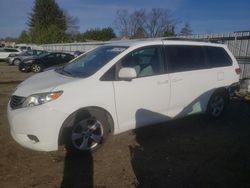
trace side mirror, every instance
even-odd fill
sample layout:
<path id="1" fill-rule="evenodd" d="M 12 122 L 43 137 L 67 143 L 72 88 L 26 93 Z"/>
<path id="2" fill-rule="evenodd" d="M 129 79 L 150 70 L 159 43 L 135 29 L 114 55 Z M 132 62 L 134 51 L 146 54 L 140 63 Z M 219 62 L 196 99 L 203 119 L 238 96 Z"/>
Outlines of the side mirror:
<path id="1" fill-rule="evenodd" d="M 119 78 L 125 80 L 132 80 L 132 79 L 137 77 L 137 74 L 135 69 L 133 68 L 127 67 L 125 68 L 121 68 L 118 75 Z"/>

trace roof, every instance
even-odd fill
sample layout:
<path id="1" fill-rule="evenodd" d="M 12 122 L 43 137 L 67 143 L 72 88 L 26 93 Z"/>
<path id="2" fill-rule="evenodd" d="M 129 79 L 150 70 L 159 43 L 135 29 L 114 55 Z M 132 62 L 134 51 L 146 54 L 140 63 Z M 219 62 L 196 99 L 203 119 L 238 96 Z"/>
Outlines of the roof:
<path id="1" fill-rule="evenodd" d="M 210 46 L 225 46 L 225 45 L 216 41 L 202 40 L 191 39 L 181 38 L 155 38 L 155 39 L 131 40 L 117 41 L 113 41 L 109 43 L 105 44 L 107 45 L 126 46 L 132 47 L 133 46 L 148 45 L 160 43 L 168 44 L 175 45 L 173 44 L 180 45 L 191 45 Z"/>

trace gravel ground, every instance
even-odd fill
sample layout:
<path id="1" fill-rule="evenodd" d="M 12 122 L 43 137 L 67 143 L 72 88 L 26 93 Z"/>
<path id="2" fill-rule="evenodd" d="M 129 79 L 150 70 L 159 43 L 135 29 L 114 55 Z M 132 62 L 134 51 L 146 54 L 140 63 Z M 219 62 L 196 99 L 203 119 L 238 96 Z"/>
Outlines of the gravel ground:
<path id="1" fill-rule="evenodd" d="M 61 187 L 65 188 L 84 187 L 92 187 L 101 188 L 112 187 L 116 188 L 123 187 L 151 187 L 155 188 L 159 187 L 176 188 L 201 188 L 205 187 L 246 188 L 250 187 L 250 104 L 237 100 L 231 102 L 224 116 L 219 120 L 210 120 L 203 115 L 197 115 L 190 117 L 172 121 L 155 126 L 151 126 L 114 136 L 111 135 L 103 148 L 92 154 L 87 154 L 84 156 L 73 156 L 67 153 L 61 146 L 57 152 L 38 152 L 25 149 L 14 142 L 10 135 L 6 113 L 6 107 L 9 96 L 13 88 L 15 88 L 19 81 L 24 79 L 33 74 L 20 73 L 15 66 L 8 66 L 0 62 L 0 145 L 1 149 L 0 160 L 0 188 L 14 188 L 18 187 L 25 188 L 33 187 L 40 188 L 44 187 L 49 188 Z"/>

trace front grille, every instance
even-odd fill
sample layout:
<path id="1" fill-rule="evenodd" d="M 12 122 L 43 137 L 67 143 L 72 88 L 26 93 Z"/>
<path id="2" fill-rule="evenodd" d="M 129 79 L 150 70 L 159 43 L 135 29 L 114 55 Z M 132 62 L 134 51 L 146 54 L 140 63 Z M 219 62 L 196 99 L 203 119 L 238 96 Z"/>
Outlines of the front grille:
<path id="1" fill-rule="evenodd" d="M 12 97 L 11 95 L 10 104 L 11 108 L 14 109 L 20 108 L 25 100 L 25 97 L 24 97 L 13 95 Z"/>

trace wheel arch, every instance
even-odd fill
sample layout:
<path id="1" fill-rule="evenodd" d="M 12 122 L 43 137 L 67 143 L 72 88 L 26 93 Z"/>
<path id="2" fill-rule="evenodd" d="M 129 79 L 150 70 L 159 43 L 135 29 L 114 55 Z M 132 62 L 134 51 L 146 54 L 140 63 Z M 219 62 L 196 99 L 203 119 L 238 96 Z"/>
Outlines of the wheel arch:
<path id="1" fill-rule="evenodd" d="M 228 101 L 229 97 L 229 91 L 227 87 L 218 87 L 220 88 L 216 88 L 212 94 L 211 97 L 214 93 L 219 92 L 220 92 L 224 93 L 227 98 Z"/>
<path id="2" fill-rule="evenodd" d="M 101 113 L 101 114 L 107 118 L 109 128 L 108 126 L 108 128 L 110 133 L 113 133 L 114 131 L 114 121 L 112 115 L 105 109 L 100 107 L 94 106 L 91 106 L 87 107 L 81 108 L 71 113 L 64 121 L 60 129 L 58 137 L 58 145 L 61 145 L 65 143 L 66 142 L 65 137 L 67 134 L 70 127 L 74 125 L 75 120 L 80 117 L 82 117 L 87 114 Z"/>

